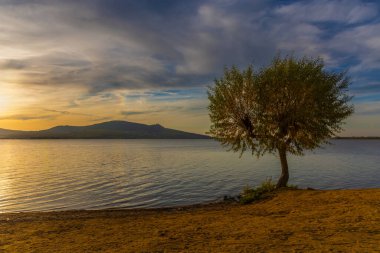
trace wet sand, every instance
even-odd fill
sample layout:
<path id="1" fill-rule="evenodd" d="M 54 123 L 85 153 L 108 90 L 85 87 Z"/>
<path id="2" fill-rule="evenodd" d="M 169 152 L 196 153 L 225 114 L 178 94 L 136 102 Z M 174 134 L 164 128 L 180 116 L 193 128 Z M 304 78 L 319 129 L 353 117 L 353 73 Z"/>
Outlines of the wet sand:
<path id="1" fill-rule="evenodd" d="M 380 189 L 367 189 L 363 190 L 338 190 L 328 191 L 306 190 L 286 190 L 275 194 L 269 198 L 253 204 L 245 205 L 229 202 L 176 208 L 141 210 L 68 211 L 62 212 L 0 214 L 0 252 L 380 252 Z"/>

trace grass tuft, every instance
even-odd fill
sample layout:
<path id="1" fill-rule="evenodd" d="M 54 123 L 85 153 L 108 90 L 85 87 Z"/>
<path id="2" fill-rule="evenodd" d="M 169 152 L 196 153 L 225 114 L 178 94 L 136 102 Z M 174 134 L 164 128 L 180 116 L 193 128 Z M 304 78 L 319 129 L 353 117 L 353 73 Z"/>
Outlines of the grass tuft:
<path id="1" fill-rule="evenodd" d="M 267 178 L 264 182 L 260 183 L 262 184 L 255 188 L 250 187 L 249 185 L 245 186 L 242 192 L 238 197 L 239 202 L 243 204 L 248 204 L 266 197 L 277 190 L 276 185 L 272 180 L 271 178 Z M 288 184 L 290 185 L 287 185 L 286 189 L 290 189 L 294 190 L 299 189 L 297 185 Z"/>
<path id="2" fill-rule="evenodd" d="M 277 186 L 273 183 L 271 178 L 268 178 L 268 179 L 261 183 L 261 185 L 255 188 L 252 188 L 248 186 L 245 187 L 239 197 L 239 199 L 240 203 L 244 204 L 248 204 L 258 200 L 262 199 L 268 195 L 270 193 L 275 191 Z"/>
<path id="3" fill-rule="evenodd" d="M 287 186 L 288 189 L 293 189 L 294 190 L 298 189 L 298 186 L 297 185 L 289 184 Z"/>

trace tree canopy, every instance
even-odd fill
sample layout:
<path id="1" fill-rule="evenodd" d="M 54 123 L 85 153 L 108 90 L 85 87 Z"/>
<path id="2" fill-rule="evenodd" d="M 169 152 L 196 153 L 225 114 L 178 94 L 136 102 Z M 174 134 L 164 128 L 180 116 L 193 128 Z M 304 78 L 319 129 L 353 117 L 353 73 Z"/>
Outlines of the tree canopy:
<path id="1" fill-rule="evenodd" d="M 349 78 L 345 72 L 336 73 L 325 70 L 323 61 L 319 58 L 306 58 L 299 59 L 289 56 L 284 58 L 276 57 L 268 67 L 255 71 L 252 65 L 242 71 L 235 67 L 225 69 L 223 77 L 215 80 L 215 86 L 209 88 L 208 94 L 209 102 L 209 112 L 211 123 L 210 134 L 224 145 L 242 153 L 247 150 L 258 156 L 268 153 L 279 153 L 282 167 L 282 173 L 276 187 L 285 187 L 289 177 L 286 152 L 297 155 L 303 155 L 303 151 L 316 148 L 341 131 L 343 120 L 353 112 L 353 106 L 349 103 L 351 98 L 348 94 Z"/>

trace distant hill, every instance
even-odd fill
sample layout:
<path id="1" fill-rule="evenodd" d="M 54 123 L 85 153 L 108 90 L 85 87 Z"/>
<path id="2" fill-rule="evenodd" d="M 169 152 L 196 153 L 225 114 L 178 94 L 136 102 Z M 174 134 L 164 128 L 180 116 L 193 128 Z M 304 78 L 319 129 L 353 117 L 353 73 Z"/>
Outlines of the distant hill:
<path id="1" fill-rule="evenodd" d="M 182 131 L 166 128 L 158 124 L 152 125 L 148 125 L 124 121 L 110 121 L 102 123 L 86 126 L 58 126 L 46 130 L 36 131 L 23 131 L 0 129 L 0 139 L 207 139 L 211 137 L 199 134 L 190 133 Z"/>

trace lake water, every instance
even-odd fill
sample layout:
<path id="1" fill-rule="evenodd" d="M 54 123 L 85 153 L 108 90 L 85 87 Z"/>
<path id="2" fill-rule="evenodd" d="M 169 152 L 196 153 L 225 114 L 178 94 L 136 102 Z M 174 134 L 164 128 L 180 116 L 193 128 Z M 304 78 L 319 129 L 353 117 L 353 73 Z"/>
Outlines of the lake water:
<path id="1" fill-rule="evenodd" d="M 145 208 L 175 206 L 214 201 L 220 199 L 225 195 L 237 195 L 245 185 L 256 185 L 269 177 L 277 179 L 280 172 L 280 163 L 277 157 L 268 155 L 258 159 L 247 153 L 240 159 L 238 153 L 227 152 L 214 140 L 0 140 L 0 212 L 39 211 L 78 209 L 129 208 Z M 309 187 L 323 189 L 338 189 L 380 187 L 380 140 L 334 140 L 331 145 L 306 154 L 302 157 L 289 157 L 290 173 L 290 183 L 302 187 Z"/>

